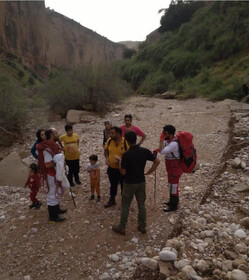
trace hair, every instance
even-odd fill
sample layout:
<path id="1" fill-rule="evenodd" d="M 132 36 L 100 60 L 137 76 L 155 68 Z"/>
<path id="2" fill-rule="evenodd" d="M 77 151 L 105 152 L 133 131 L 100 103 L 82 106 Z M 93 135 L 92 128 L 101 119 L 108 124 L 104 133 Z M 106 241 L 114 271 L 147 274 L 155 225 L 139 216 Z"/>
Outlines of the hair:
<path id="1" fill-rule="evenodd" d="M 45 131 L 46 139 L 49 140 L 50 140 L 51 136 L 52 133 L 53 135 L 53 133 L 52 129 L 49 129 Z"/>
<path id="2" fill-rule="evenodd" d="M 167 125 L 163 127 L 163 130 L 168 132 L 170 134 L 174 135 L 176 130 L 174 126 L 170 125 Z"/>
<path id="3" fill-rule="evenodd" d="M 122 129 L 120 127 L 114 126 L 110 129 L 113 130 L 115 130 L 115 132 L 121 135 L 122 135 Z"/>
<path id="4" fill-rule="evenodd" d="M 38 129 L 36 133 L 36 138 L 37 136 L 38 143 L 42 142 L 41 135 L 40 135 L 42 131 L 46 131 L 43 129 Z"/>
<path id="5" fill-rule="evenodd" d="M 66 126 L 65 124 L 65 129 L 66 133 L 68 130 L 72 130 L 73 128 L 73 126 L 69 124 L 68 124 Z"/>
<path id="6" fill-rule="evenodd" d="M 130 114 L 126 114 L 124 117 L 124 119 L 129 118 L 132 122 L 132 115 Z"/>
<path id="7" fill-rule="evenodd" d="M 94 154 L 93 153 L 90 157 L 89 155 L 89 160 L 92 160 L 96 162 L 98 161 L 98 156 Z"/>
<path id="8" fill-rule="evenodd" d="M 125 134 L 125 140 L 130 144 L 136 144 L 137 138 L 137 134 L 133 131 L 127 131 Z"/>
<path id="9" fill-rule="evenodd" d="M 35 174 L 38 174 L 38 165 L 35 163 L 31 163 L 29 166 L 29 168 L 33 171 L 34 171 Z"/>
<path id="10" fill-rule="evenodd" d="M 109 120 L 105 120 L 107 121 L 104 121 L 105 126 L 106 124 L 110 124 L 111 126 L 111 122 Z"/>

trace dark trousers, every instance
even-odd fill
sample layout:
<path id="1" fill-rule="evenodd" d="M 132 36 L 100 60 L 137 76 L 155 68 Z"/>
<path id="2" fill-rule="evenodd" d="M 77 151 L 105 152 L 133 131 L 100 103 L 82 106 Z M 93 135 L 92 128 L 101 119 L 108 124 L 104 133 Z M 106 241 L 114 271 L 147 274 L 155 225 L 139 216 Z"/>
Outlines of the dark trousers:
<path id="1" fill-rule="evenodd" d="M 117 188 L 119 183 L 120 183 L 121 189 L 121 194 L 123 189 L 123 184 L 124 176 L 121 175 L 119 169 L 115 169 L 110 167 L 108 167 L 107 172 L 109 178 L 110 184 L 110 199 L 115 200 L 115 198 L 117 194 Z"/>
<path id="2" fill-rule="evenodd" d="M 36 197 L 37 196 L 38 190 L 36 189 L 31 189 L 30 196 L 30 198 L 33 203 L 34 204 L 35 204 L 39 203 L 39 199 L 38 201 Z"/>
<path id="3" fill-rule="evenodd" d="M 131 184 L 124 184 L 124 187 L 122 197 L 121 217 L 120 220 L 119 227 L 124 228 L 125 228 L 127 221 L 128 218 L 130 205 L 135 194 L 135 196 L 137 201 L 138 209 L 138 225 L 141 227 L 145 228 L 146 226 L 146 210 L 145 205 L 146 195 L 145 186 L 145 182 L 141 182 L 143 183 Z"/>
<path id="4" fill-rule="evenodd" d="M 75 160 L 66 160 L 66 164 L 67 164 L 69 168 L 68 177 L 69 183 L 72 184 L 73 182 L 73 175 L 74 177 L 76 182 L 79 181 L 79 159 Z"/>

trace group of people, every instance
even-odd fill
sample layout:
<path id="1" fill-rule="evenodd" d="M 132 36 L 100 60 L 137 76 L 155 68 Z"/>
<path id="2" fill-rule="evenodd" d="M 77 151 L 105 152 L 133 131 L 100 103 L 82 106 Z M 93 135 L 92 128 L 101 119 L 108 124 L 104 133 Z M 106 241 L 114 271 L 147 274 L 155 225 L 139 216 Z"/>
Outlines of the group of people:
<path id="1" fill-rule="evenodd" d="M 110 193 L 109 200 L 103 205 L 106 209 L 116 204 L 116 199 L 119 184 L 121 188 L 121 212 L 119 224 L 113 225 L 112 230 L 117 233 L 121 234 L 125 234 L 125 229 L 129 213 L 129 208 L 134 196 L 136 197 L 138 208 L 138 230 L 142 233 L 146 233 L 146 210 L 145 205 L 146 197 L 145 176 L 154 172 L 160 163 L 157 154 L 159 152 L 165 156 L 165 162 L 168 175 L 169 201 L 165 203 L 164 212 L 176 211 L 179 200 L 179 192 L 178 191 L 179 179 L 182 173 L 179 162 L 180 156 L 179 146 L 175 138 L 175 128 L 171 125 L 166 125 L 163 130 L 160 136 L 159 147 L 152 152 L 141 146 L 146 138 L 146 134 L 139 128 L 132 124 L 132 114 L 127 114 L 124 118 L 124 124 L 120 127 L 114 126 L 108 121 L 104 122 L 105 128 L 103 132 L 103 140 L 104 154 L 106 159 L 107 171 L 110 184 Z M 57 130 L 53 128 L 45 131 L 41 129 L 36 132 L 37 140 L 31 150 L 32 155 L 38 160 L 38 165 L 34 164 L 30 164 L 30 174 L 26 184 L 31 189 L 30 198 L 32 201 L 30 208 L 40 209 L 41 203 L 36 197 L 42 180 L 47 189 L 47 201 L 49 217 L 49 221 L 60 222 L 64 220 L 60 215 L 66 213 L 66 209 L 61 209 L 59 204 L 65 187 L 74 186 L 73 178 L 76 184 L 81 184 L 79 177 L 79 161 L 80 157 L 79 146 L 79 138 L 77 134 L 73 132 L 73 125 L 65 125 L 65 133 L 59 137 Z M 90 179 L 91 193 L 90 200 L 94 200 L 96 191 L 98 203 L 101 199 L 100 192 L 100 169 L 97 155 L 93 154 L 89 156 L 89 164 L 87 167 Z M 151 161 L 152 164 L 148 171 L 144 171 L 147 161 Z M 65 176 L 64 161 L 64 156 L 67 167 L 67 176 Z"/>

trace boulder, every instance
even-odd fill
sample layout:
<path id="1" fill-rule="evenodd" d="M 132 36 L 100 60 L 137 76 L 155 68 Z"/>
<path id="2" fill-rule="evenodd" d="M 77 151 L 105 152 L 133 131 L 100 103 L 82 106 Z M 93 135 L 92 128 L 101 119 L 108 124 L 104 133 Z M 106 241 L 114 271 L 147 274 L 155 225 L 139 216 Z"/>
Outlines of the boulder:
<path id="1" fill-rule="evenodd" d="M 70 110 L 67 112 L 66 121 L 68 124 L 73 124 L 80 123 L 81 119 L 82 116 L 85 115 L 89 115 L 89 112 L 87 111 L 71 110 Z"/>
<path id="2" fill-rule="evenodd" d="M 231 272 L 231 276 L 230 280 L 247 280 L 247 275 L 242 271 L 238 269 L 236 269 Z"/>
<path id="3" fill-rule="evenodd" d="M 172 99 L 176 98 L 176 92 L 172 91 L 168 91 L 160 95 L 160 98 L 165 99 Z"/>
<path id="4" fill-rule="evenodd" d="M 249 229 L 249 217 L 246 217 L 240 220 L 240 224 L 246 228 L 247 229 Z"/>
<path id="5" fill-rule="evenodd" d="M 158 269 L 158 262 L 156 260 L 149 258 L 142 258 L 141 262 L 143 266 L 144 266 L 149 269 L 154 271 Z"/>
<path id="6" fill-rule="evenodd" d="M 5 185 L 16 186 L 24 186 L 28 176 L 28 167 L 24 164 L 20 158 L 19 154 L 16 152 L 14 152 L 10 154 L 0 162 L 0 184 L 1 186 Z"/>

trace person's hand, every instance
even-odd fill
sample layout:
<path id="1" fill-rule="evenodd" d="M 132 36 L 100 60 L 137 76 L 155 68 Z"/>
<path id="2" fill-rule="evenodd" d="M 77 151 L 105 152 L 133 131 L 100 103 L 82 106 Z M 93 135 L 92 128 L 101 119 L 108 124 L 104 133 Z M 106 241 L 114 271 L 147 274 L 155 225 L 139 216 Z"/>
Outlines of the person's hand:
<path id="1" fill-rule="evenodd" d="M 119 156 L 115 155 L 115 159 L 118 163 L 119 161 L 120 163 L 121 159 Z"/>
<path id="2" fill-rule="evenodd" d="M 157 148 L 153 150 L 153 155 L 157 156 L 157 155 L 159 151 L 159 149 Z"/>
<path id="3" fill-rule="evenodd" d="M 160 142 L 166 141 L 165 140 L 166 136 L 164 132 L 163 130 L 160 136 Z"/>

